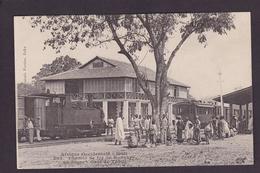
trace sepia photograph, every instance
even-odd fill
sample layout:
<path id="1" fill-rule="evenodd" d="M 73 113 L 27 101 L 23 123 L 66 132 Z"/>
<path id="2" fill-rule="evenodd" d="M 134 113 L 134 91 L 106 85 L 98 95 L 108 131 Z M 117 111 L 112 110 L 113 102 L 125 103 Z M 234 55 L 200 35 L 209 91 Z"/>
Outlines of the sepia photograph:
<path id="1" fill-rule="evenodd" d="M 252 66 L 251 43 L 251 12 L 214 12 L 210 13 L 160 13 L 71 15 L 13 16 L 14 33 L 16 106 L 16 139 L 17 169 L 107 168 L 142 167 L 210 166 L 254 165 L 253 119 Z"/>

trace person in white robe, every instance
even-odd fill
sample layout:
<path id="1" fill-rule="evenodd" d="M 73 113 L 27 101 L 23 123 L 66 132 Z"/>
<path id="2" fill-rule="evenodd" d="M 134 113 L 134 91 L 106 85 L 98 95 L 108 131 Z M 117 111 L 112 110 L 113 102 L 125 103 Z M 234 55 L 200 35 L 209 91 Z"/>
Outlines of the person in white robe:
<path id="1" fill-rule="evenodd" d="M 186 142 L 190 143 L 192 141 L 193 137 L 193 125 L 191 121 L 187 119 L 186 120 L 187 122 L 186 123 L 184 131 L 185 137 Z"/>
<path id="2" fill-rule="evenodd" d="M 224 120 L 222 120 L 224 125 L 223 127 L 224 133 L 226 138 L 230 137 L 230 132 L 229 125 L 226 120 L 222 119 Z"/>
<path id="3" fill-rule="evenodd" d="M 252 115 L 249 119 L 248 124 L 248 129 L 250 132 L 251 134 L 253 131 L 253 119 Z"/>
<path id="4" fill-rule="evenodd" d="M 118 141 L 119 143 L 120 146 L 123 139 L 124 140 L 125 137 L 123 124 L 122 115 L 121 113 L 120 113 L 117 118 L 116 121 L 115 136 L 115 144 L 116 146 Z"/>

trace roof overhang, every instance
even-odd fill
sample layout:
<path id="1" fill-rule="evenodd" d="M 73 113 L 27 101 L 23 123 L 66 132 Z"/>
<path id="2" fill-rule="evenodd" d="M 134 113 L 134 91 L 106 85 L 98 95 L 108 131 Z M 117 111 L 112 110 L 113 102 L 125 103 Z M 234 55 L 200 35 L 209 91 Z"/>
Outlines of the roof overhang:
<path id="1" fill-rule="evenodd" d="M 223 102 L 226 103 L 241 105 L 244 105 L 249 103 L 252 102 L 252 86 L 245 88 L 229 93 L 222 96 L 223 98 Z M 219 96 L 215 98 L 212 99 L 219 102 L 220 102 L 220 96 Z"/>

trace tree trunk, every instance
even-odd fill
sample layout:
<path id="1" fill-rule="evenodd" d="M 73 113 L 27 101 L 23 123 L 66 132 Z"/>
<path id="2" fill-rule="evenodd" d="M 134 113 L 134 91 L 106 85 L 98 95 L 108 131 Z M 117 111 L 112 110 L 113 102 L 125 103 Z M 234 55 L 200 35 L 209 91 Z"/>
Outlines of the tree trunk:
<path id="1" fill-rule="evenodd" d="M 163 71 L 161 79 L 161 86 L 160 90 L 161 94 L 161 103 L 160 107 L 161 105 L 160 113 L 163 114 L 168 113 L 168 90 L 169 84 L 167 78 L 167 71 Z"/>
<path id="2" fill-rule="evenodd" d="M 156 122 L 157 128 L 160 129 L 160 120 L 161 114 L 160 116 L 161 110 L 161 76 L 163 69 L 162 71 L 162 67 L 161 64 L 157 64 L 156 74 L 155 85 L 155 99 L 154 114 L 153 116 Z"/>

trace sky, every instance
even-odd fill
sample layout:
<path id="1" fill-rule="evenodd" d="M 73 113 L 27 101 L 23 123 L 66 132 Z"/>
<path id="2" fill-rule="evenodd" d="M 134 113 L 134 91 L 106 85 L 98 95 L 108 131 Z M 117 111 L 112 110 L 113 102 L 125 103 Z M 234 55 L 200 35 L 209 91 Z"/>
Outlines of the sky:
<path id="1" fill-rule="evenodd" d="M 234 13 L 234 22 L 236 29 L 229 31 L 227 35 L 221 35 L 211 32 L 207 32 L 207 46 L 198 43 L 196 36 L 192 35 L 183 45 L 174 58 L 168 73 L 168 77 L 175 79 L 191 87 L 190 94 L 198 99 L 213 97 L 220 94 L 219 72 L 221 71 L 222 75 L 222 89 L 224 94 L 232 91 L 252 85 L 251 56 L 251 33 L 250 12 Z M 48 47 L 43 50 L 45 40 L 51 36 L 47 33 L 41 32 L 37 29 L 32 28 L 28 20 L 22 19 L 22 17 L 14 17 L 15 59 L 15 77 L 17 83 L 25 81 L 24 75 L 26 74 L 26 82 L 31 82 L 34 75 L 39 71 L 43 64 L 50 63 L 57 57 L 65 55 L 75 58 L 82 63 L 85 63 L 96 56 L 101 56 L 122 61 L 128 62 L 127 58 L 117 53 L 119 49 L 115 43 L 111 43 L 104 47 L 87 48 L 83 45 L 79 45 L 75 50 L 71 50 L 67 47 L 62 48 L 60 53 L 56 54 L 55 51 Z M 141 65 L 155 70 L 155 63 L 152 54 L 147 51 L 147 49 L 143 49 L 138 55 L 140 64 Z M 170 48 L 176 46 L 176 38 L 171 38 L 167 45 Z M 24 55 L 24 47 L 26 47 L 26 52 Z"/>

